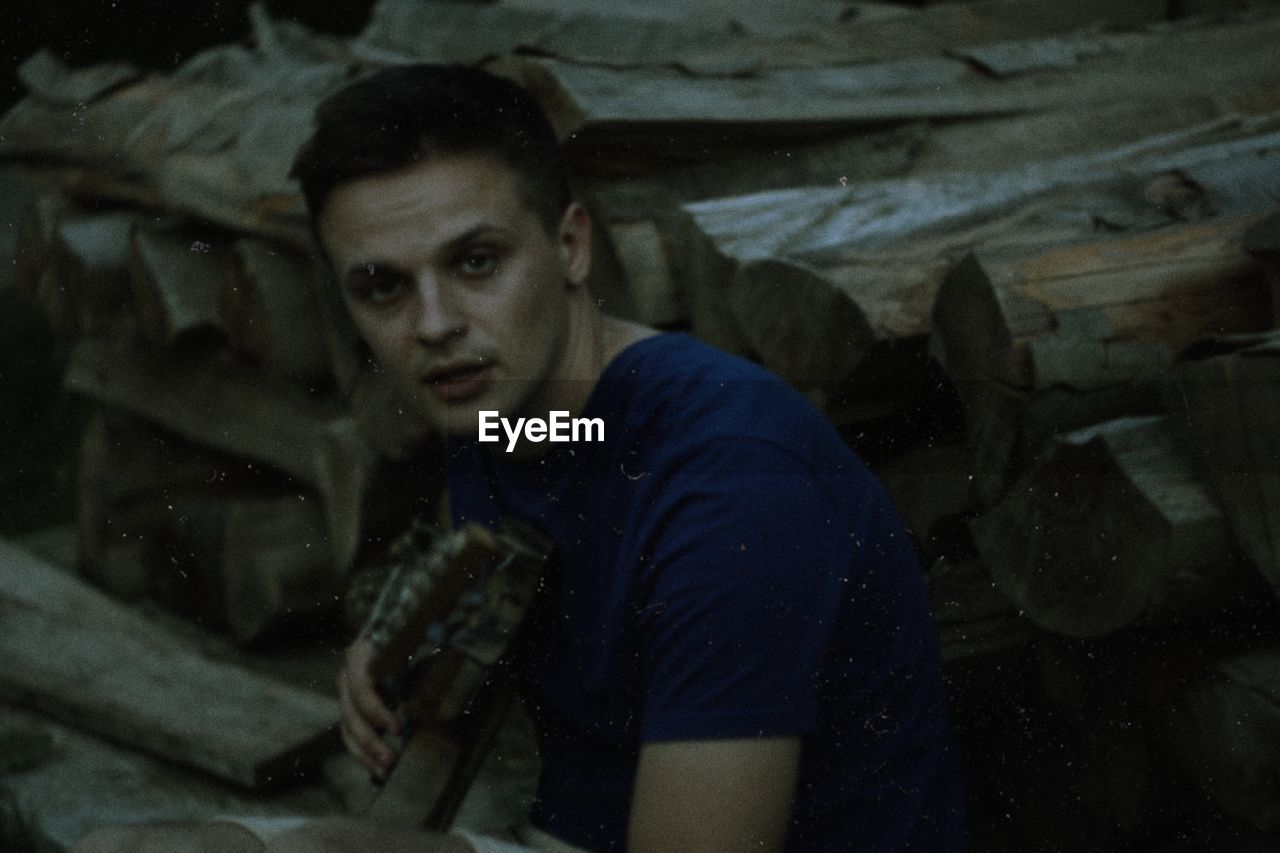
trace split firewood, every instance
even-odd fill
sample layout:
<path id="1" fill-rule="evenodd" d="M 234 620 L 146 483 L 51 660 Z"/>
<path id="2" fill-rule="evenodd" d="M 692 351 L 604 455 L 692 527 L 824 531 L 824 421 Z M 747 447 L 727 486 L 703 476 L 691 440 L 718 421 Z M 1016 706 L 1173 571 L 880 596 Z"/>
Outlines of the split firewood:
<path id="1" fill-rule="evenodd" d="M 274 497 L 236 499 L 230 503 L 223 540 L 222 571 L 225 587 L 227 624 L 233 637 L 241 643 L 253 642 L 280 624 L 338 609 L 343 577 L 336 571 L 330 549 L 325 512 L 319 501 L 304 494 L 287 494 Z"/>
<path id="2" fill-rule="evenodd" d="M 9 544 L 0 542 L 0 594 L 6 614 L 0 625 L 0 697 L 137 748 L 201 770 L 238 785 L 257 788 L 279 787 L 311 771 L 321 755 L 330 748 L 331 728 L 338 716 L 334 701 L 198 656 L 150 623 L 69 576 Z"/>
<path id="3" fill-rule="evenodd" d="M 60 195 L 42 197 L 32 208 L 23 227 L 21 256 L 26 255 L 17 275 L 18 286 L 41 307 L 55 332 L 68 339 L 87 334 L 109 334 L 126 327 L 132 322 L 129 273 L 129 249 L 131 236 L 138 224 L 139 216 L 127 211 L 96 212 L 76 206 Z"/>
<path id="4" fill-rule="evenodd" d="M 937 556 L 930 553 L 930 539 L 936 525 L 945 519 L 961 516 L 971 509 L 971 480 L 968 448 L 962 444 L 914 448 L 874 467 L 875 474 L 884 486 L 897 511 L 925 557 Z"/>
<path id="5" fill-rule="evenodd" d="M 994 508 L 970 523 L 981 559 L 1002 591 L 1030 620 L 1051 631 L 1073 637 L 1096 637 L 1137 622 L 1150 623 L 1216 606 L 1233 593 L 1247 571 L 1231 556 L 1232 540 L 1226 521 L 1165 417 L 1119 419 L 1051 439 L 1037 462 Z"/>
<path id="6" fill-rule="evenodd" d="M 153 74 L 124 86 L 104 89 L 88 102 L 72 105 L 36 90 L 1 119 L 0 150 L 9 155 L 31 155 L 81 171 L 98 190 L 161 209 L 193 213 L 202 219 L 249 232 L 274 236 L 303 248 L 310 239 L 299 194 L 287 177 L 290 160 L 310 130 L 311 115 L 317 103 L 347 79 L 344 65 L 317 57 L 267 53 L 260 39 L 254 52 L 237 45 L 207 51 L 168 77 Z M 87 72 L 62 71 L 69 85 L 80 85 Z"/>
<path id="7" fill-rule="evenodd" d="M 91 415 L 83 431 L 77 468 L 77 560 L 83 573 L 118 597 L 133 599 L 152 593 L 156 566 L 168 569 L 171 556 L 181 550 L 167 547 L 160 532 L 174 528 L 175 504 L 196 495 L 228 495 L 286 489 L 290 484 L 288 478 L 268 466 L 194 444 L 143 419 L 118 411 L 100 408 Z"/>
<path id="8" fill-rule="evenodd" d="M 62 335 L 69 335 L 72 331 L 66 297 L 59 291 L 53 269 L 54 248 L 58 224 L 72 208 L 72 201 L 62 193 L 52 192 L 43 194 L 30 205 L 21 221 L 14 253 L 14 287 L 25 299 L 41 308 L 54 331 Z"/>
<path id="9" fill-rule="evenodd" d="M 1250 128 L 1226 125 L 1195 129 L 1107 152 L 1030 165 L 995 174 L 948 174 L 829 188 L 799 189 L 686 205 L 690 218 L 659 220 L 673 255 L 672 269 L 691 271 L 678 277 L 689 306 L 693 333 L 720 347 L 753 357 L 818 398 L 828 397 L 875 343 L 928 332 L 936 297 L 942 311 L 941 281 L 962 256 L 976 246 L 1054 245 L 1093 238 L 1100 227 L 1141 230 L 1216 213 L 1257 210 L 1258 198 L 1239 189 L 1280 165 L 1280 135 L 1255 136 Z M 963 339 L 969 328 L 953 326 Z"/>
<path id="10" fill-rule="evenodd" d="M 1014 606 L 993 583 L 985 569 L 975 561 L 956 563 L 940 560 L 926 571 L 925 577 L 931 601 L 933 614 L 939 630 L 943 660 L 952 661 L 1006 650 L 1027 644 L 1041 637 L 1043 632 L 1019 614 Z"/>
<path id="11" fill-rule="evenodd" d="M 1280 332 L 1212 338 L 1190 349 L 1179 363 L 1166 388 L 1165 399 L 1175 425 L 1222 509 L 1243 551 L 1280 596 Z"/>
<path id="12" fill-rule="evenodd" d="M 948 275 L 938 292 L 934 314 L 943 361 L 963 401 L 975 454 L 976 493 L 990 506 L 1052 433 L 1119 416 L 1159 412 L 1157 382 L 1171 368 L 1175 351 L 1204 335 L 1224 331 L 1250 332 L 1270 325 L 1270 296 L 1257 261 L 1241 249 L 1241 235 L 1260 218 L 1255 214 L 1040 250 L 973 252 Z"/>
<path id="13" fill-rule="evenodd" d="M 328 285 L 327 277 L 314 259 L 284 246 L 257 239 L 243 239 L 236 242 L 233 250 L 238 272 L 235 286 L 223 291 L 226 297 L 225 308 L 238 348 L 247 353 L 272 376 L 322 387 L 330 382 L 332 366 L 323 336 L 316 334 L 316 306 L 323 296 L 318 290 Z"/>
<path id="14" fill-rule="evenodd" d="M 151 420 L 197 444 L 263 462 L 315 489 L 322 495 L 329 523 L 333 558 L 344 568 L 357 552 L 361 539 L 361 509 L 374 459 L 372 450 L 363 442 L 339 405 L 330 399 L 313 397 L 299 389 L 268 380 L 219 352 L 160 350 L 135 342 L 84 339 L 73 351 L 65 382 L 68 389 Z"/>
<path id="15" fill-rule="evenodd" d="M 679 326 L 685 322 L 686 316 L 682 298 L 672 277 L 669 251 L 656 224 L 651 221 L 614 223 L 608 230 L 610 239 L 625 275 L 626 288 L 632 300 L 628 317 L 644 324 L 661 327 Z"/>
<path id="16" fill-rule="evenodd" d="M 1265 648 L 1224 659 L 1189 683 L 1174 684 L 1151 705 L 1162 726 L 1165 745 L 1175 758 L 1183 776 L 1206 793 L 1225 812 L 1255 826 L 1272 838 L 1280 828 L 1280 691 L 1280 650 Z"/>
<path id="17" fill-rule="evenodd" d="M 140 229 L 134 234 L 131 259 L 132 295 L 139 330 L 146 339 L 159 345 L 170 345 L 189 335 L 210 333 L 225 338 L 228 332 L 227 317 L 222 307 L 226 292 L 234 286 L 232 260 L 225 239 L 210 235 L 209 229 L 187 226 L 161 229 Z"/>

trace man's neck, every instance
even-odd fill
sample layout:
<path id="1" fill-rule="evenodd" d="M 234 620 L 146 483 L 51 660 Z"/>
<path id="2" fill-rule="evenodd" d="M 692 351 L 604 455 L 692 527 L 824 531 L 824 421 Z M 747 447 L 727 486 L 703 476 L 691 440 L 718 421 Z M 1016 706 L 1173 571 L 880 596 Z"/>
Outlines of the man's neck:
<path id="1" fill-rule="evenodd" d="M 552 411 L 566 411 L 571 418 L 581 415 L 607 366 L 620 353 L 630 345 L 659 333 L 652 328 L 603 314 L 593 303 L 579 304 L 570 309 L 581 311 L 580 315 L 572 318 L 564 361 L 565 368 L 559 377 L 550 384 L 545 402 L 546 412 L 534 412 L 538 417 L 546 416 Z M 538 460 L 550 450 L 549 444 L 520 441 L 507 458 L 513 461 L 524 462 Z"/>

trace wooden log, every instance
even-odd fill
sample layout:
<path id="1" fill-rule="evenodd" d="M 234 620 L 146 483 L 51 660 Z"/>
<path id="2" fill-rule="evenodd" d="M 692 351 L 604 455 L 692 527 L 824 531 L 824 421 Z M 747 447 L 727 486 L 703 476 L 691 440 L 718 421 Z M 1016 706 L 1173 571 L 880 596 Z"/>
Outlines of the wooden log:
<path id="1" fill-rule="evenodd" d="M 687 316 L 682 297 L 672 277 L 669 251 L 656 224 L 651 221 L 613 223 L 609 228 L 609 236 L 625 272 L 627 289 L 631 295 L 632 307 L 630 318 L 647 325 L 662 327 L 680 326 L 686 322 Z"/>
<path id="2" fill-rule="evenodd" d="M 106 333 L 126 325 L 130 314 L 128 255 L 130 235 L 138 223 L 135 215 L 124 211 L 97 213 L 77 205 L 61 193 L 46 193 L 32 205 L 21 226 L 15 262 L 15 284 L 20 293 L 41 307 L 55 332 L 66 338 L 92 332 Z"/>
<path id="3" fill-rule="evenodd" d="M 235 242 L 234 253 L 238 266 L 237 286 L 225 291 L 227 311 L 238 347 L 262 365 L 268 374 L 321 387 L 330 384 L 332 367 L 323 336 L 316 335 L 316 305 L 322 297 L 318 288 L 330 286 L 327 276 L 311 257 L 294 251 L 285 246 L 257 239 L 243 239 Z"/>
<path id="4" fill-rule="evenodd" d="M 361 539 L 361 512 L 373 456 L 335 400 L 312 397 L 301 390 L 269 380 L 217 352 L 160 350 L 126 340 L 108 341 L 85 339 L 73 350 L 65 383 L 70 390 L 144 417 L 192 442 L 268 464 L 321 493 L 329 522 L 333 559 L 344 568 L 357 552 Z"/>
<path id="5" fill-rule="evenodd" d="M 235 45 L 208 51 L 169 77 L 154 75 L 111 91 L 89 104 L 73 107 L 34 96 L 23 101 L 0 121 L 6 129 L 0 148 L 8 154 L 36 157 L 82 169 L 97 190 L 176 212 L 193 213 L 203 219 L 252 233 L 277 237 L 301 248 L 311 240 L 297 189 L 287 178 L 289 161 L 309 132 L 313 107 L 346 79 L 343 64 L 318 62 L 315 57 L 275 56 L 267 62 L 260 43 L 256 53 Z"/>
<path id="6" fill-rule="evenodd" d="M 146 339 L 159 345 L 171 345 L 189 335 L 209 334 L 225 338 L 228 331 L 227 318 L 222 308 L 225 292 L 233 286 L 231 257 L 224 236 L 210 234 L 209 229 L 187 226 L 161 229 L 140 229 L 134 234 L 131 258 L 132 297 L 139 330 Z"/>
<path id="7" fill-rule="evenodd" d="M 940 559 L 925 574 L 935 620 L 938 626 L 944 661 L 954 661 L 1007 650 L 1030 643 L 1043 635 L 1042 631 L 1019 615 L 1014 605 L 998 590 L 985 569 L 975 561 L 953 563 Z"/>
<path id="8" fill-rule="evenodd" d="M 1158 412 L 1157 381 L 1172 366 L 1174 352 L 1205 334 L 1224 330 L 1249 331 L 1265 327 L 1271 314 L 1270 296 L 1257 263 L 1240 248 L 1240 237 L 1259 217 L 1255 214 L 1040 250 L 972 253 L 951 272 L 939 288 L 934 313 L 941 359 L 961 395 L 974 446 L 977 496 L 990 506 L 1033 457 L 1049 434 L 1113 417 Z"/>
<path id="9" fill-rule="evenodd" d="M 181 550 L 171 546 L 176 525 L 175 503 L 197 496 L 215 496 L 287 488 L 291 482 L 275 470 L 241 458 L 194 445 L 175 434 L 120 411 L 99 409 L 90 416 L 82 434 L 77 470 L 77 560 L 83 574 L 118 597 L 134 599 L 154 591 L 155 572 L 169 569 L 171 556 Z"/>
<path id="10" fill-rule="evenodd" d="M 1211 339 L 1187 351 L 1165 389 L 1165 399 L 1174 423 L 1216 499 L 1220 503 L 1239 545 L 1280 596 L 1280 438 L 1280 333 L 1273 333 Z"/>
<path id="11" fill-rule="evenodd" d="M 226 518 L 221 565 L 225 588 L 227 623 L 233 637 L 240 643 L 254 642 L 279 625 L 337 609 L 342 583 L 330 552 L 324 509 L 314 497 L 293 494 L 259 499 L 237 499 L 231 505 Z"/>
<path id="12" fill-rule="evenodd" d="M 1014 486 L 996 507 L 970 523 L 981 558 L 1002 591 L 1035 623 L 1051 631 L 1073 637 L 1100 636 L 1136 622 L 1154 622 L 1221 602 L 1243 570 L 1230 556 L 1232 542 L 1226 522 L 1176 439 L 1167 417 L 1119 419 L 1052 439 L 1035 465 Z"/>
<path id="13" fill-rule="evenodd" d="M 326 749 L 337 711 L 334 701 L 274 682 L 231 666 L 208 662 L 163 639 L 163 633 L 132 613 L 12 545 L 0 541 L 0 556 L 6 567 L 0 582 L 7 617 L 0 624 L 0 693 L 7 701 L 25 704 L 67 722 L 244 786 L 270 788 L 306 772 Z"/>
<path id="14" fill-rule="evenodd" d="M 59 192 L 42 194 L 31 206 L 22 220 L 14 256 L 14 285 L 19 293 L 42 309 L 52 329 L 60 335 L 68 336 L 75 330 L 66 295 L 59 289 L 53 269 L 54 248 L 58 224 L 72 206 L 71 200 Z"/>
<path id="15" fill-rule="evenodd" d="M 685 206 L 692 219 L 671 217 L 660 222 L 673 253 L 672 269 L 694 271 L 679 281 L 688 301 L 693 332 L 720 347 L 760 359 L 767 366 L 821 397 L 850 372 L 873 343 L 925 332 L 931 324 L 930 311 L 946 271 L 974 245 L 1050 245 L 1093 238 L 1101 221 L 1124 229 L 1142 229 L 1205 216 L 1209 198 L 1217 211 L 1256 210 L 1257 199 L 1235 190 L 1280 164 L 1280 136 L 1250 137 L 1246 128 L 1215 126 L 1154 138 L 1121 149 L 1025 166 L 997 174 L 949 174 L 838 187 L 763 193 Z M 1195 189 L 1173 200 L 1167 186 L 1171 169 L 1195 174 Z M 982 494 L 989 498 L 999 487 L 984 486 Z M 968 334 L 961 322 L 955 334 Z"/>
<path id="16" fill-rule="evenodd" d="M 971 493 L 968 449 L 962 444 L 914 448 L 886 462 L 874 466 L 874 472 L 880 480 L 908 530 L 925 556 L 931 556 L 929 542 L 934 527 L 943 519 L 959 516 L 970 510 Z"/>
<path id="17" fill-rule="evenodd" d="M 1272 837 L 1280 827 L 1280 728 L 1280 655 L 1275 648 L 1265 648 L 1224 659 L 1199 676 L 1151 704 L 1162 725 L 1165 745 L 1172 753 L 1183 776 L 1206 793 L 1223 811 L 1247 822 Z"/>

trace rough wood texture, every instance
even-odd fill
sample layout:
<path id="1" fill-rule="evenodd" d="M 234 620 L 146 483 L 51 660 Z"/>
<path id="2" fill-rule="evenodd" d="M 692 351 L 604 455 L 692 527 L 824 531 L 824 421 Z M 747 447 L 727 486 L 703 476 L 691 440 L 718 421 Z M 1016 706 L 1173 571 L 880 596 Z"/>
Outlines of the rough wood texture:
<path id="1" fill-rule="evenodd" d="M 205 661 L 163 637 L 164 633 L 66 575 L 7 542 L 0 542 L 0 558 L 6 566 L 0 584 L 6 616 L 0 624 L 0 692 L 7 701 L 26 704 L 68 722 L 249 788 L 279 785 L 311 766 L 326 747 L 338 712 L 332 700 L 281 685 L 230 666 Z"/>
<path id="2" fill-rule="evenodd" d="M 345 567 L 359 548 L 362 504 L 374 454 L 357 435 L 354 424 L 335 401 L 312 397 L 300 389 L 269 381 L 218 352 L 161 350 L 126 341 L 84 340 L 74 350 L 65 381 L 68 389 L 144 417 L 195 443 L 266 463 L 316 489 L 322 495 L 329 524 L 334 560 Z"/>
<path id="3" fill-rule="evenodd" d="M 854 369 L 869 347 L 879 341 L 927 332 L 942 279 L 960 257 L 975 246 L 1048 245 L 1094 238 L 1100 227 L 1141 230 L 1217 213 L 1256 210 L 1260 200 L 1240 186 L 1261 179 L 1280 163 L 1280 134 L 1257 136 L 1255 126 L 1226 123 L 1158 136 L 1119 149 L 1023 166 L 999 173 L 953 173 L 838 187 L 770 192 L 685 206 L 692 219 L 671 216 L 659 221 L 672 255 L 671 267 L 688 302 L 693 331 L 719 347 L 756 357 L 773 370 L 821 398 Z M 963 344 L 974 310 L 962 301 L 966 313 L 952 324 Z M 998 488 L 983 487 L 984 496 L 998 495 Z M 1164 250 L 1153 245 L 1149 256 Z"/>
<path id="4" fill-rule="evenodd" d="M 50 288 L 56 290 L 65 310 L 54 314 L 56 326 L 72 337 L 89 334 L 110 334 L 129 322 L 131 308 L 129 271 L 129 248 L 132 234 L 138 225 L 138 216 L 130 211 L 63 216 L 56 226 L 52 248 Z"/>
<path id="5" fill-rule="evenodd" d="M 106 741 L 17 707 L 0 704 L 0 848 L 9 851 L 62 851 L 92 829 L 103 825 L 168 820 L 203 820 L 229 814 L 263 816 L 309 815 L 316 816 L 331 814 L 340 806 L 337 798 L 321 785 L 307 783 L 291 785 L 289 790 L 270 797 L 210 778 L 205 774 Z"/>
<path id="6" fill-rule="evenodd" d="M 1102 635 L 1139 621 L 1153 621 L 1215 603 L 1230 587 L 1240 569 L 1228 556 L 1232 544 L 1228 525 L 1176 440 L 1167 417 L 1121 419 L 1051 439 L 1037 464 L 1014 485 L 1001 503 L 971 523 L 981 558 L 1002 591 L 1034 622 L 1049 630 L 1076 638 Z"/>
<path id="7" fill-rule="evenodd" d="M 226 587 L 227 623 L 233 637 L 241 642 L 252 642 L 283 622 L 336 610 L 343 583 L 330 552 L 325 513 L 319 502 L 304 495 L 284 495 L 275 497 L 232 501 L 227 517 L 223 541 L 222 566 Z"/>
<path id="8" fill-rule="evenodd" d="M 941 359 L 962 397 L 975 455 L 976 494 L 991 505 L 1052 433 L 1115 417 L 1158 412 L 1156 383 L 1171 367 L 1175 351 L 1204 335 L 1227 330 L 1243 332 L 1266 328 L 1271 313 L 1270 294 L 1258 263 L 1240 248 L 1241 235 L 1259 218 L 1256 214 L 1047 249 L 972 253 L 949 273 L 938 291 L 934 314 Z"/>
<path id="9" fill-rule="evenodd" d="M 1028 37 L 1104 25 L 1130 26 L 1163 20 L 1166 8 L 1163 0 L 1143 0 L 1119 7 L 1096 0 L 1064 6 L 1043 0 L 992 0 L 987 2 L 935 5 L 915 11 L 880 3 L 840 3 L 818 0 L 800 5 L 772 0 L 748 5 L 722 0 L 651 0 L 627 5 L 543 0 L 505 0 L 477 10 L 472 3 L 438 2 L 426 7 L 411 0 L 381 0 L 353 50 L 370 61 L 473 61 L 492 55 L 524 51 L 591 64 L 625 67 L 645 64 L 675 66 L 700 74 L 739 74 L 763 67 L 848 65 L 937 52 L 949 46 Z"/>
<path id="10" fill-rule="evenodd" d="M 322 297 L 319 288 L 332 286 L 325 271 L 309 256 L 291 250 L 285 246 L 258 239 L 243 239 L 236 242 L 233 250 L 238 267 L 237 286 L 227 292 L 227 310 L 240 348 L 260 364 L 269 375 L 305 384 L 324 386 L 330 382 L 332 367 L 323 336 L 316 333 L 316 307 Z"/>
<path id="11" fill-rule="evenodd" d="M 952 661 L 1006 650 L 1029 643 L 1042 636 L 1043 632 L 1019 614 L 1016 608 L 993 583 L 985 569 L 975 561 L 955 564 L 941 560 L 928 570 L 926 577 L 933 613 L 939 629 L 943 660 Z"/>
<path id="12" fill-rule="evenodd" d="M 1280 594 L 1280 333 L 1273 333 L 1212 339 L 1192 349 L 1178 365 L 1166 388 L 1165 399 L 1174 423 L 1214 495 L 1220 503 L 1239 544 L 1274 589 Z"/>
<path id="13" fill-rule="evenodd" d="M 225 242 L 210 234 L 208 229 L 188 228 L 140 229 L 133 236 L 131 263 L 132 297 L 139 330 L 149 341 L 161 345 L 170 345 L 189 335 L 204 333 L 226 336 L 229 327 L 222 306 L 225 291 L 233 287 L 231 259 Z"/>

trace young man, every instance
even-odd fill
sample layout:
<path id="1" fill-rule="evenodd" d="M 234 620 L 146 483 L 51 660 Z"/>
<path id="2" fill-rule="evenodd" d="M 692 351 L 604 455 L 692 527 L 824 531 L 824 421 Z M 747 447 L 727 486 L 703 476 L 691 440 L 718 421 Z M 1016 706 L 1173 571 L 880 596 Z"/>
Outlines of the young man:
<path id="1" fill-rule="evenodd" d="M 544 765 L 526 841 L 546 849 L 958 851 L 962 842 L 960 790 L 944 706 L 936 638 L 912 547 L 881 488 L 804 398 L 761 369 L 680 335 L 665 335 L 603 315 L 587 291 L 591 221 L 570 198 L 554 134 L 537 106 L 518 87 L 466 67 L 411 66 L 382 71 L 331 97 L 317 113 L 317 128 L 295 165 L 323 249 L 361 336 L 420 416 L 447 432 L 451 512 L 456 523 L 518 517 L 543 529 L 559 548 L 556 580 L 539 603 L 518 661 L 527 705 L 537 726 Z M 394 759 L 377 734 L 397 724 L 368 681 L 368 641 L 349 649 L 340 685 L 347 746 L 375 772 L 385 772 Z M 385 830 L 356 821 L 324 822 L 275 839 L 270 849 L 464 850 L 493 842 Z M 493 412 L 510 422 L 562 412 L 603 422 L 603 440 L 478 442 L 481 412 Z"/>

